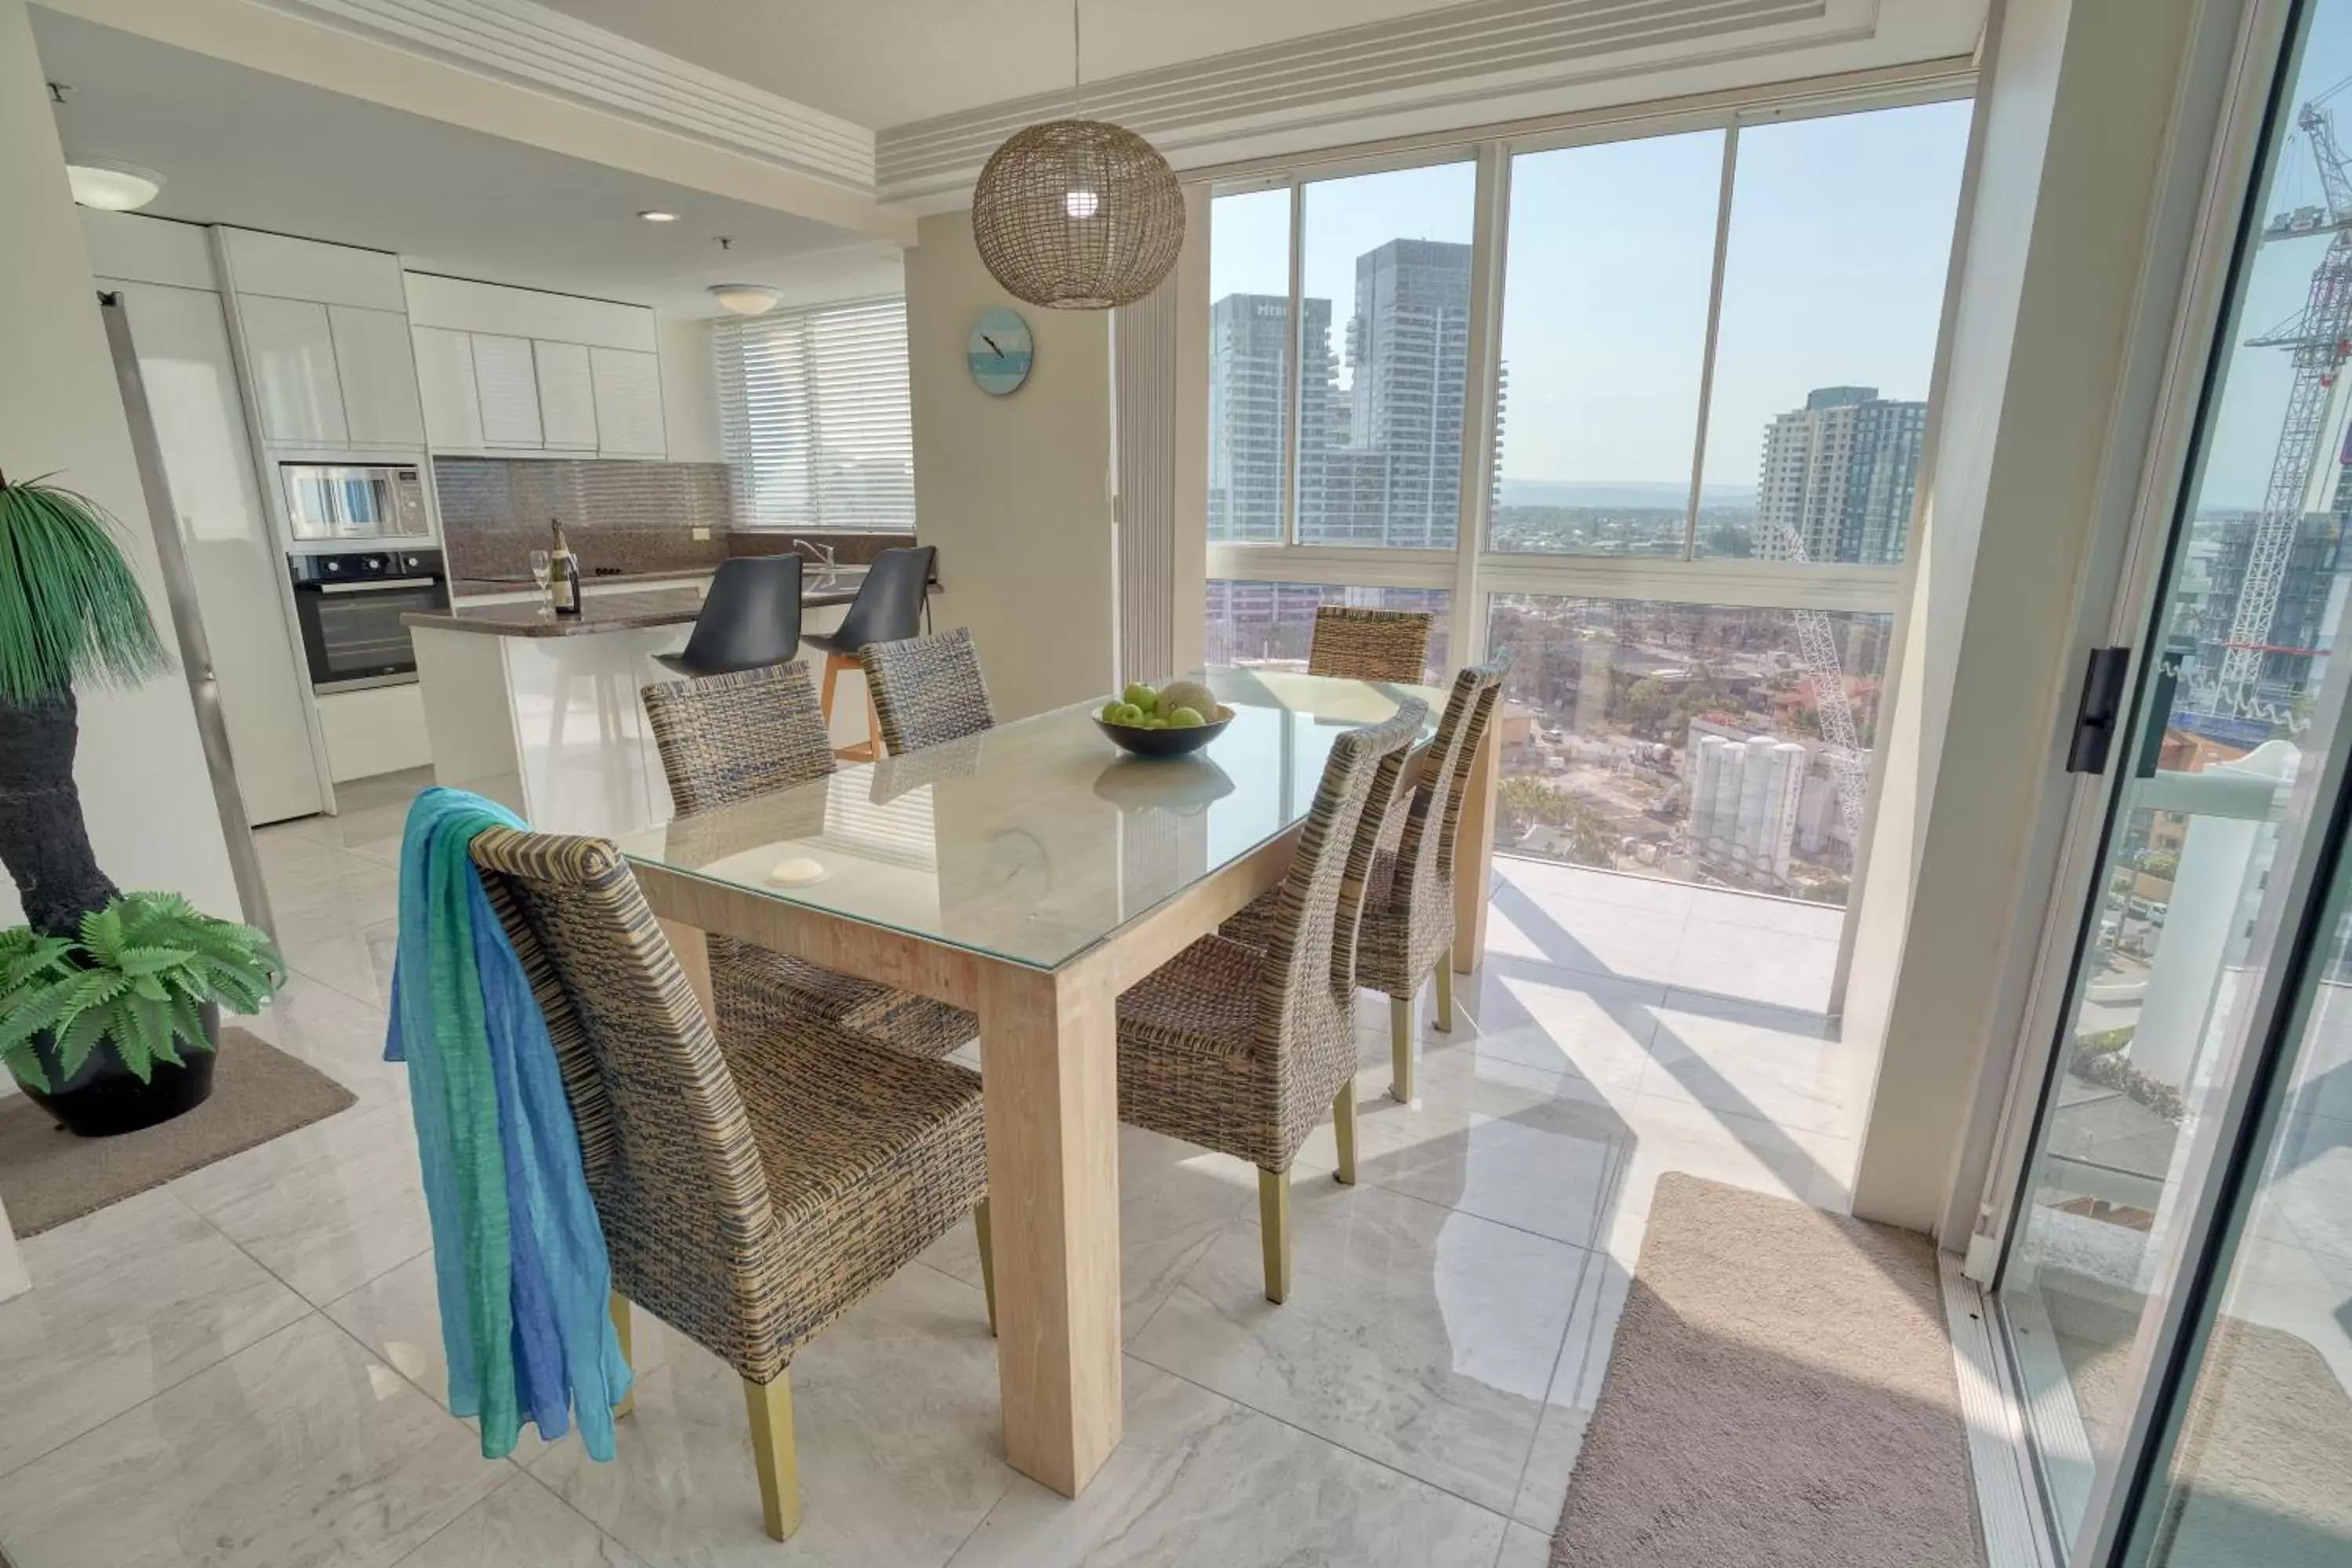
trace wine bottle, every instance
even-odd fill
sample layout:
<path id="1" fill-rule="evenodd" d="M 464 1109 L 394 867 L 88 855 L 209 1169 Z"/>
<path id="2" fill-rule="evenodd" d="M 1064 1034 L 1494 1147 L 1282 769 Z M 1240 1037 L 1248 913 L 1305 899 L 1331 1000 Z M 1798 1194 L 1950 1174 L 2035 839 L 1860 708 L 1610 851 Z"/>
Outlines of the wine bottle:
<path id="1" fill-rule="evenodd" d="M 551 521 L 552 539 L 551 556 L 550 591 L 554 613 L 560 616 L 579 616 L 583 606 L 581 573 L 578 559 L 569 548 L 560 518 Z"/>

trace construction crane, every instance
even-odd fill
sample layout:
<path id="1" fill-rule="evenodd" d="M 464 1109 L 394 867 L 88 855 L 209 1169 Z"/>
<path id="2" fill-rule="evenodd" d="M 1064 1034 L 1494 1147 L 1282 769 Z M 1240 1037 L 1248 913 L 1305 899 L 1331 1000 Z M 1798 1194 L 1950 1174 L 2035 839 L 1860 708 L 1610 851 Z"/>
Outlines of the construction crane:
<path id="1" fill-rule="evenodd" d="M 2274 216 L 2261 235 L 2263 243 L 2333 233 L 2333 238 L 2311 277 L 2305 306 L 2294 318 L 2248 342 L 2248 345 L 2289 350 L 2294 377 L 2261 510 L 2254 521 L 2242 587 L 2211 693 L 2210 710 L 2221 716 L 2263 717 L 2269 706 L 2260 697 L 2259 681 L 2265 656 L 2272 648 L 2278 601 L 2322 447 L 2339 371 L 2352 352 L 2352 179 L 2321 98 L 2302 106 L 2295 123 L 2312 145 L 2326 205 L 2295 207 Z"/>
<path id="2" fill-rule="evenodd" d="M 1800 656 L 1812 681 L 1822 741 L 1829 760 L 1849 844 L 1858 850 L 1862 838 L 1867 774 L 1867 757 L 1861 748 L 1835 639 L 1826 612 L 1799 608 L 1790 612 L 1798 635 Z M 1811 553 L 1800 532 L 1784 521 L 1778 524 L 1786 560 L 1808 563 Z"/>

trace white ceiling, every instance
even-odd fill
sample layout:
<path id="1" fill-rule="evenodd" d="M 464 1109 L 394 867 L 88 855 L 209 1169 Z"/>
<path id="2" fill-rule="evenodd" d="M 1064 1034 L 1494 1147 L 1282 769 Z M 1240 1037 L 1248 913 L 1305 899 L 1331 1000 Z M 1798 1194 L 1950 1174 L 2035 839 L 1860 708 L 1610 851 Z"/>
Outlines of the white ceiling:
<path id="1" fill-rule="evenodd" d="M 1073 76 L 1071 0 L 540 0 L 551 8 L 693 63 L 869 128 L 881 129 L 1071 86 Z M 1433 0 L 1084 0 L 1081 15 L 1085 76 L 1090 81 L 1343 27 L 1446 7 Z"/>
<path id="2" fill-rule="evenodd" d="M 900 276 L 898 248 L 805 218 L 702 193 L 364 102 L 34 6 L 36 40 L 47 76 L 73 89 L 56 115 L 67 154 L 126 160 L 162 172 L 167 184 L 148 214 L 194 222 L 222 223 L 399 252 L 415 269 L 613 299 L 698 317 L 719 314 L 704 286 L 723 280 L 773 284 L 796 300 L 894 290 Z M 647 207 L 678 212 L 680 222 L 656 226 L 635 216 Z M 737 243 L 723 255 L 713 237 L 723 234 Z"/>

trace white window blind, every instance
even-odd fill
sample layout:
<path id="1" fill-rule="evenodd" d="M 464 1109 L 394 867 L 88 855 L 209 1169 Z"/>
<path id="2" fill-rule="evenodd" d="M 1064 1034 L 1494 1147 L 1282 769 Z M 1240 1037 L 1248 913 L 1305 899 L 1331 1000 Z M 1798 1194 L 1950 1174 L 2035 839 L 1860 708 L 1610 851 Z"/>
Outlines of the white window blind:
<path id="1" fill-rule="evenodd" d="M 915 525 L 905 303 L 895 298 L 787 311 L 720 324 L 715 333 L 723 443 L 733 474 L 739 526 L 909 532 Z"/>

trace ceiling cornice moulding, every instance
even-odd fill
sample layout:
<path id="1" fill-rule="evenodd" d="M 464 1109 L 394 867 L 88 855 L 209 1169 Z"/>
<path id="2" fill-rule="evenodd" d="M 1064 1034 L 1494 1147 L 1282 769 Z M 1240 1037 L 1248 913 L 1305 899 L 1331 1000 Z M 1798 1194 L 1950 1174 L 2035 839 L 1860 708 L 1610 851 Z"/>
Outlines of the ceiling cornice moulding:
<path id="1" fill-rule="evenodd" d="M 654 49 L 527 0 L 249 0 L 250 4 L 422 54 L 477 73 L 730 151 L 770 161 L 871 197 L 876 185 L 876 140 L 874 132 Z"/>
<path id="2" fill-rule="evenodd" d="M 1086 84 L 1084 113 L 1138 131 L 1181 168 L 1190 150 L 1221 148 L 1258 132 L 1359 125 L 1374 116 L 1482 106 L 1502 94 L 1532 92 L 1609 75 L 1633 75 L 1868 39 L 1875 33 L 1878 0 L 1481 0 Z M 1042 94 L 885 130 L 877 142 L 878 200 L 926 204 L 967 190 L 987 156 L 1015 129 L 1073 111 L 1074 93 Z M 1465 125 L 1493 118 L 1473 112 Z"/>

